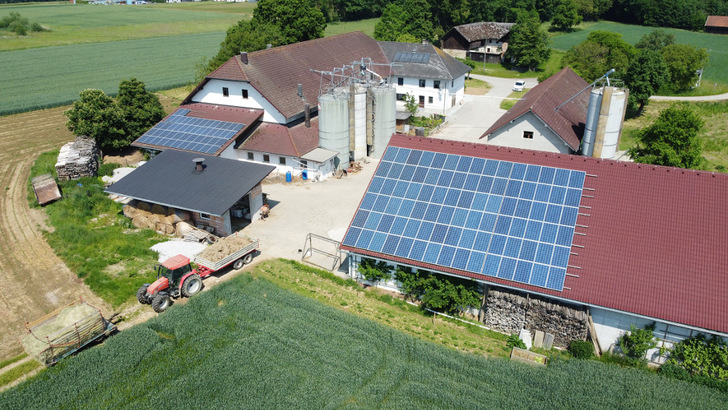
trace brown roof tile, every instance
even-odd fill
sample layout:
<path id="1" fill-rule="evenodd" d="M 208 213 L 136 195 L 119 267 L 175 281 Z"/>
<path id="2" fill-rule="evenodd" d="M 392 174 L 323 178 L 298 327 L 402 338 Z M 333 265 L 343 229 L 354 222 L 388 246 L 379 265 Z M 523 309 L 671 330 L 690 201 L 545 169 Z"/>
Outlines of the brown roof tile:
<path id="1" fill-rule="evenodd" d="M 556 111 L 557 107 L 589 85 L 589 84 L 570 69 L 566 67 L 527 92 L 525 96 L 494 123 L 480 138 L 483 138 L 528 112 L 531 111 L 560 136 L 569 146 L 572 150 L 577 151 L 579 148 L 585 125 L 590 89 L 586 90 Z"/>
<path id="2" fill-rule="evenodd" d="M 708 16 L 706 20 L 705 26 L 708 27 L 728 27 L 728 16 Z"/>
<path id="3" fill-rule="evenodd" d="M 318 117 L 311 118 L 311 127 L 306 127 L 304 123 L 300 122 L 290 127 L 282 124 L 266 123 L 261 123 L 257 129 L 237 148 L 253 151 L 261 152 L 294 157 L 300 157 L 313 150 L 318 147 Z"/>

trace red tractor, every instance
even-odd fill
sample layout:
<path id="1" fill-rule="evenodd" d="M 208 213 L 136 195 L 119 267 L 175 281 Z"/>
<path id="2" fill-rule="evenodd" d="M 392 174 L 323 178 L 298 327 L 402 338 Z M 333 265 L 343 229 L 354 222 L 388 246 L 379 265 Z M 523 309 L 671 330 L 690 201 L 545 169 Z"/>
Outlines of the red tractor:
<path id="1" fill-rule="evenodd" d="M 190 259 L 183 255 L 177 255 L 156 266 L 157 276 L 157 280 L 151 284 L 145 284 L 141 286 L 137 293 L 137 298 L 140 303 L 145 304 L 151 304 L 154 311 L 160 313 L 166 310 L 171 304 L 170 298 L 177 298 L 181 296 L 190 297 L 200 292 L 203 287 L 202 279 L 198 273 L 190 264 Z"/>

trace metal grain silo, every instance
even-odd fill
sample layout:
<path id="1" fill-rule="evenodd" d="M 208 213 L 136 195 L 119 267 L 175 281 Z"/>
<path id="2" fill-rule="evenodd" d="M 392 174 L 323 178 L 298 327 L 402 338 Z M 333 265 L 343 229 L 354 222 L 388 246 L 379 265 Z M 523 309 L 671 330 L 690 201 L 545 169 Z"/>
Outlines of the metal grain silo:
<path id="1" fill-rule="evenodd" d="M 389 142 L 392 136 L 396 131 L 396 91 L 394 87 L 390 85 L 383 85 L 372 88 L 372 92 L 374 108 L 373 106 L 373 128 L 374 132 L 373 139 L 373 146 L 370 152 L 370 156 L 376 158 L 380 158 Z"/>
<path id="2" fill-rule="evenodd" d="M 592 90 L 589 101 L 585 130 L 582 142 L 582 154 L 598 158 L 613 158 L 618 148 L 625 113 L 628 94 L 628 90 L 607 86 L 602 88 Z"/>
<path id="3" fill-rule="evenodd" d="M 364 87 L 352 85 L 350 95 L 350 123 L 353 127 L 353 138 L 350 150 L 354 152 L 354 159 L 357 160 L 363 158 L 367 155 L 367 145 L 366 134 L 367 123 L 366 119 L 367 107 L 367 89 Z"/>
<path id="4" fill-rule="evenodd" d="M 328 93 L 319 96 L 319 147 L 335 151 L 339 153 L 334 160 L 336 169 L 348 169 L 350 159 L 349 142 L 349 106 L 347 93 Z"/>

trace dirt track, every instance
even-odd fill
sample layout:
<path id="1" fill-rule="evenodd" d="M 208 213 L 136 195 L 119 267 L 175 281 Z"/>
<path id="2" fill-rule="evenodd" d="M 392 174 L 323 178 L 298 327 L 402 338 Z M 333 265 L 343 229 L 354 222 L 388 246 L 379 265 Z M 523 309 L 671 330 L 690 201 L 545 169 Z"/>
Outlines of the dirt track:
<path id="1" fill-rule="evenodd" d="M 3 191 L 0 201 L 0 359 L 16 355 L 22 351 L 17 338 L 23 334 L 25 322 L 39 317 L 79 297 L 109 313 L 109 306 L 99 298 L 56 256 L 43 237 L 43 231 L 47 228 L 44 211 L 37 209 L 30 209 L 27 202 L 27 187 L 30 168 L 40 153 L 59 148 L 74 137 L 64 127 L 66 118 L 62 115 L 67 106 L 10 116 L 0 117 L 0 186 Z"/>

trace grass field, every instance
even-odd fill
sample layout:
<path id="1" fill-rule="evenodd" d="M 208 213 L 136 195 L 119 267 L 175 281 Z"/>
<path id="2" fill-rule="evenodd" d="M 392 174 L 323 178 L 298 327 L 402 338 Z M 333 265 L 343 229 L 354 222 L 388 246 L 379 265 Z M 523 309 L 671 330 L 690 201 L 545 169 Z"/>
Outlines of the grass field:
<path id="1" fill-rule="evenodd" d="M 728 39 L 723 35 L 702 33 L 675 29 L 663 29 L 668 32 L 675 35 L 677 43 L 689 44 L 701 48 L 707 48 L 709 55 L 709 61 L 703 75 L 703 82 L 728 84 Z M 590 32 L 598 30 L 604 30 L 622 34 L 624 40 L 632 45 L 636 44 L 643 35 L 650 32 L 656 28 L 631 25 L 603 21 L 598 23 L 587 25 L 583 28 L 570 33 L 555 36 L 551 38 L 551 47 L 563 51 L 585 40 Z"/>
<path id="2" fill-rule="evenodd" d="M 422 340 L 287 291 L 262 278 L 243 275 L 190 299 L 184 306 L 173 306 L 166 313 L 112 337 L 103 344 L 70 358 L 0 396 L 1 408 L 134 408 L 160 406 L 222 408 L 578 408 L 687 408 L 699 403 L 701 408 L 725 408 L 727 397 L 715 390 L 663 378 L 649 373 L 601 364 L 594 361 L 560 360 L 545 368 L 463 353 Z M 287 262 L 272 261 L 263 266 L 275 270 Z M 302 272 L 300 278 L 304 282 L 311 277 Z"/>
<path id="3" fill-rule="evenodd" d="M 20 38 L 16 36 L 5 38 L 0 42 L 0 51 L 6 51 L 42 47 L 86 43 L 91 43 L 200 33 L 223 32 L 242 18 L 251 17 L 255 3 L 191 2 L 172 4 L 154 4 L 139 6 L 105 6 L 78 4 L 74 5 L 66 3 L 7 5 L 0 5 L 0 17 L 7 15 L 11 12 L 19 13 L 33 22 L 38 22 L 52 31 L 31 34 Z"/>
<path id="4" fill-rule="evenodd" d="M 325 30 L 325 37 L 356 31 L 361 31 L 369 36 L 373 37 L 374 29 L 376 24 L 379 20 L 379 18 L 375 18 L 371 19 L 367 19 L 359 21 L 345 22 L 333 22 L 328 24 Z"/>

